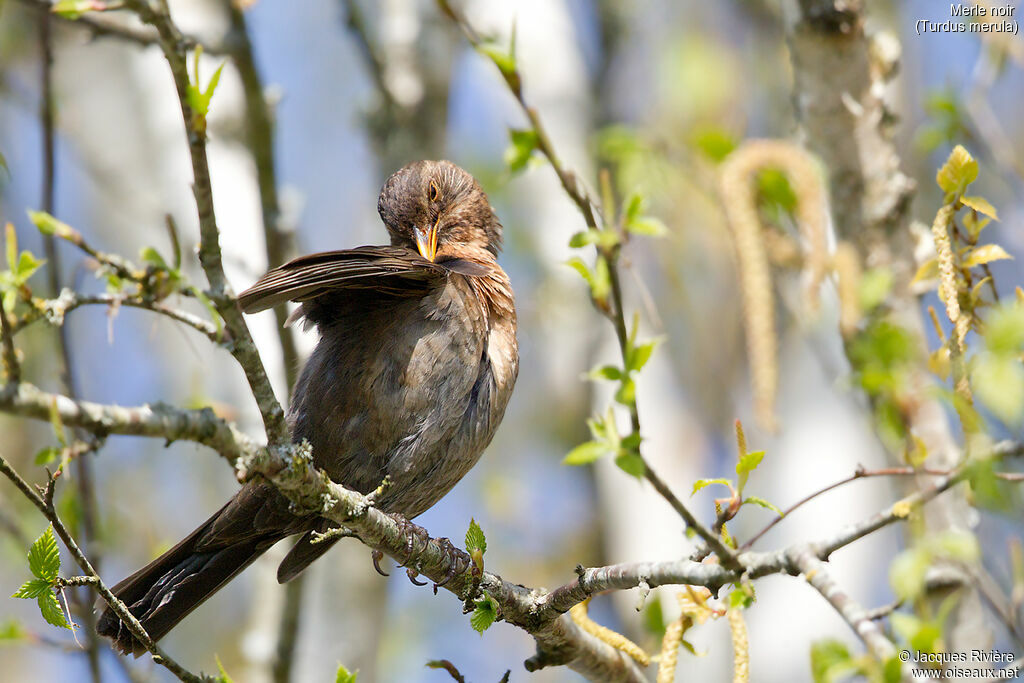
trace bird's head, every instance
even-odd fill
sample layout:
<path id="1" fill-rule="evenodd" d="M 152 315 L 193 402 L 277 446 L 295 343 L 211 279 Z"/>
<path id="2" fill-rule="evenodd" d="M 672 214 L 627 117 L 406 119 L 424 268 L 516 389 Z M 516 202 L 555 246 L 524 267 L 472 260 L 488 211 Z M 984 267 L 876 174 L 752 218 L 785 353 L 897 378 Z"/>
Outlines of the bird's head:
<path id="1" fill-rule="evenodd" d="M 471 246 L 485 249 L 496 256 L 501 247 L 502 227 L 481 187 L 471 175 L 458 166 L 448 161 L 417 161 L 404 166 L 386 181 L 379 196 L 378 211 L 391 237 L 392 244 L 413 247 L 426 259 L 435 261 L 445 256 L 457 257 L 461 247 Z"/>

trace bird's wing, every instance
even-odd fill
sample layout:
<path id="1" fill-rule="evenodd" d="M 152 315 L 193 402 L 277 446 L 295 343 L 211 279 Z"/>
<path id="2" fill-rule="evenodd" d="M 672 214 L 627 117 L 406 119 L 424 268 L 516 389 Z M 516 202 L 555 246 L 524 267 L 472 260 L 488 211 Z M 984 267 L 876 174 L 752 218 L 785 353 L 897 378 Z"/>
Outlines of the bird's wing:
<path id="1" fill-rule="evenodd" d="M 238 300 L 244 313 L 252 313 L 264 310 L 286 301 L 306 302 L 321 296 L 346 290 L 372 290 L 377 293 L 401 297 L 420 296 L 443 278 L 447 270 L 441 265 L 430 262 L 407 248 L 386 246 L 370 246 L 347 250 L 326 252 L 300 257 L 267 272 L 253 285 L 239 295 Z"/>

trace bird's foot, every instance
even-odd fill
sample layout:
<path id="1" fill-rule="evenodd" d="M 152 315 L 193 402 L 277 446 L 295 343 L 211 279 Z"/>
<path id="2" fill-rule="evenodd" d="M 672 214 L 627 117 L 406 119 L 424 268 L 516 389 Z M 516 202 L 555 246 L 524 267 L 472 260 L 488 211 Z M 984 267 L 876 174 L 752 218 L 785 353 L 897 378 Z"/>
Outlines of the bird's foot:
<path id="1" fill-rule="evenodd" d="M 407 576 L 412 584 L 419 586 L 425 586 L 429 582 L 421 581 L 417 580 L 418 572 L 412 568 L 407 568 L 406 570 Z"/>
<path id="2" fill-rule="evenodd" d="M 390 575 L 383 571 L 379 563 L 384 556 L 383 552 L 376 550 L 371 551 L 371 556 L 374 568 L 381 576 L 387 577 Z"/>
<path id="3" fill-rule="evenodd" d="M 404 567 L 412 560 L 417 540 L 421 541 L 421 545 L 425 547 L 430 540 L 429 533 L 423 528 L 411 522 L 403 516 L 399 514 L 394 514 L 393 516 L 400 529 L 400 533 L 406 538 L 406 548 L 405 559 L 397 566 Z"/>
<path id="4" fill-rule="evenodd" d="M 448 561 L 448 569 L 443 579 L 439 582 L 434 584 L 433 589 L 436 595 L 437 589 L 444 586 L 460 573 L 464 572 L 471 560 L 467 554 L 454 546 L 447 537 L 436 539 Z"/>

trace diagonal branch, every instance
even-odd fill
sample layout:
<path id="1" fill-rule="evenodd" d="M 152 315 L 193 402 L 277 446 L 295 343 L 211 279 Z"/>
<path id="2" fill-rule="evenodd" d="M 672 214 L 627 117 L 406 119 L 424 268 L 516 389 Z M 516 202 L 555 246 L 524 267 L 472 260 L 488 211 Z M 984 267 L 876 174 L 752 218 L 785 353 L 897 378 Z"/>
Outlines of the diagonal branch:
<path id="1" fill-rule="evenodd" d="M 144 0 L 128 0 L 127 5 L 136 11 L 142 20 L 156 29 L 159 36 L 159 43 L 172 74 L 179 102 L 186 134 L 194 178 L 193 188 L 200 230 L 199 259 L 210 285 L 209 297 L 224 320 L 233 340 L 230 351 L 243 370 L 260 411 L 269 442 L 273 444 L 287 443 L 290 438 L 283 410 L 272 389 L 265 368 L 225 275 L 219 239 L 220 235 L 214 207 L 209 165 L 206 148 L 205 123 L 201 114 L 193 109 L 189 96 L 190 83 L 187 69 L 185 39 L 171 18 L 165 0 L 154 7 Z"/>
<path id="2" fill-rule="evenodd" d="M 57 474 L 50 479 L 42 496 L 36 492 L 11 466 L 4 457 L 0 454 L 0 472 L 10 479 L 15 485 L 42 513 L 52 524 L 55 532 L 60 538 L 86 576 L 88 580 L 74 583 L 79 584 L 87 583 L 94 586 L 104 600 L 125 624 L 132 633 L 152 655 L 153 661 L 165 667 L 180 680 L 189 683 L 207 683 L 212 680 L 207 676 L 193 674 L 168 655 L 153 641 L 139 622 L 130 612 L 127 606 L 115 597 L 107 585 L 103 582 L 93 565 L 78 545 L 60 519 L 53 505 L 53 492 Z"/>

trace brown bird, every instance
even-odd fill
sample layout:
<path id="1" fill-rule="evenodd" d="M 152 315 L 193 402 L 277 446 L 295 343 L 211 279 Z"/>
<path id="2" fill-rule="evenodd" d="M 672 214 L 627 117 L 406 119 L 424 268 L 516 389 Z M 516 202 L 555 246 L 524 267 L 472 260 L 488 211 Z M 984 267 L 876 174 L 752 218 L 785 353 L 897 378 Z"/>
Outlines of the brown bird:
<path id="1" fill-rule="evenodd" d="M 419 161 L 406 166 L 387 179 L 379 196 L 378 211 L 391 237 L 391 246 L 370 246 L 303 256 L 270 271 L 237 298 L 244 312 L 258 312 L 287 301 L 301 302 L 289 320 L 303 319 L 318 328 L 320 339 L 297 382 L 288 415 L 294 440 L 311 444 L 314 462 L 337 483 L 366 494 L 390 479 L 376 505 L 383 510 L 412 518 L 427 510 L 448 492 L 477 461 L 500 423 L 518 373 L 516 318 L 510 280 L 496 261 L 503 230 L 485 194 L 473 177 L 450 161 Z M 332 526 L 324 517 L 293 515 L 288 500 L 267 482 L 250 481 L 219 511 L 169 551 L 113 588 L 153 639 L 160 638 L 267 549 L 287 536 L 304 533 L 277 570 L 280 583 L 290 580 L 329 548 L 332 542 L 310 543 L 314 533 Z M 123 652 L 141 653 L 144 649 L 108 607 L 99 618 L 97 630 Z"/>

